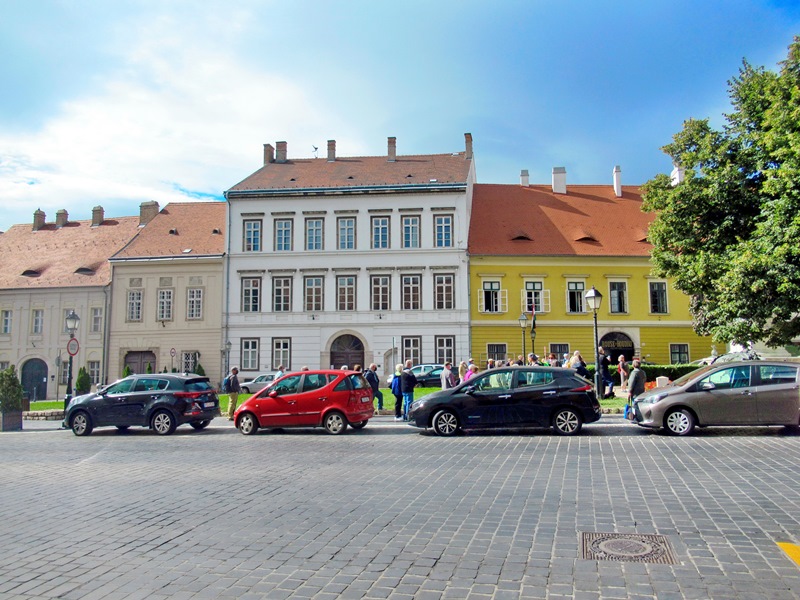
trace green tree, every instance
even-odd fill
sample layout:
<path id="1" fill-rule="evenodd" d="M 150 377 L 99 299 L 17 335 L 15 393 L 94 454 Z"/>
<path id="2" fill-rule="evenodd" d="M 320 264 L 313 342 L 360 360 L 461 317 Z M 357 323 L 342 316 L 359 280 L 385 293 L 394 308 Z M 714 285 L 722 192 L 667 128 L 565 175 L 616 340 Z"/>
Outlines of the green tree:
<path id="1" fill-rule="evenodd" d="M 198 362 L 194 371 L 197 375 L 204 376 L 206 375 L 205 371 L 201 364 Z"/>
<path id="2" fill-rule="evenodd" d="M 153 373 L 153 369 L 151 364 L 149 361 L 146 365 L 146 374 L 151 374 Z"/>
<path id="3" fill-rule="evenodd" d="M 124 370 L 123 368 L 122 376 L 123 378 L 127 377 L 132 374 L 132 369 L 131 371 L 130 365 L 125 365 Z"/>
<path id="4" fill-rule="evenodd" d="M 15 366 L 11 365 L 6 369 L 0 372 L 0 412 L 7 413 L 18 412 L 22 410 L 23 388 L 15 370 Z"/>
<path id="5" fill-rule="evenodd" d="M 667 175 L 658 175 L 644 185 L 644 210 L 657 213 L 649 232 L 655 274 L 672 278 L 676 288 L 690 296 L 695 330 L 722 342 L 764 341 L 769 346 L 785 345 L 800 334 L 800 134 L 800 37 L 795 38 L 777 72 L 756 68 L 744 61 L 739 74 L 727 83 L 733 109 L 718 132 L 706 120 L 690 119 L 663 149 L 684 172 L 683 182 L 675 184 Z"/>
<path id="6" fill-rule="evenodd" d="M 80 367 L 75 383 L 75 393 L 78 395 L 85 394 L 89 392 L 91 388 L 91 381 L 87 371 L 84 367 Z"/>

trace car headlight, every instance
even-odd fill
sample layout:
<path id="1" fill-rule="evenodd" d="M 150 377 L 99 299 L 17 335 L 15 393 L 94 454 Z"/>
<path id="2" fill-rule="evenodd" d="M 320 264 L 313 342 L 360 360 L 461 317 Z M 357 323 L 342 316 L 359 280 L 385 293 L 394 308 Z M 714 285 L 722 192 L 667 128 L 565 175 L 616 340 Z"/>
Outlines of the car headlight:
<path id="1" fill-rule="evenodd" d="M 663 394 L 658 394 L 647 397 L 648 398 L 639 399 L 638 402 L 649 404 L 654 404 L 659 402 L 667 397 L 669 395 L 666 393 L 661 393 Z"/>

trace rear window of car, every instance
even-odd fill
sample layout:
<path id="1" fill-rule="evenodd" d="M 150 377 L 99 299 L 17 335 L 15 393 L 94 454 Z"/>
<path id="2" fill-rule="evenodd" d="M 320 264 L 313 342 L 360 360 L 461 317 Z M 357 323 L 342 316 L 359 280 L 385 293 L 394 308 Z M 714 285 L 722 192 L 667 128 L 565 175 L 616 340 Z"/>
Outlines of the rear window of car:
<path id="1" fill-rule="evenodd" d="M 312 373 L 310 374 L 306 374 L 303 385 L 303 391 L 310 391 L 314 390 L 319 389 L 327 385 L 327 378 L 325 374 Z"/>
<path id="2" fill-rule="evenodd" d="M 207 379 L 201 380 L 190 380 L 185 383 L 184 387 L 186 391 L 207 391 L 213 389 Z"/>
<path id="3" fill-rule="evenodd" d="M 554 376 L 552 372 L 531 372 L 521 371 L 517 373 L 517 387 L 526 387 L 544 385 L 550 384 L 554 380 Z"/>
<path id="4" fill-rule="evenodd" d="M 796 382 L 797 374 L 797 367 L 786 365 L 777 366 L 771 365 L 759 365 L 758 369 L 759 371 L 760 385 L 774 385 L 792 383 Z"/>
<path id="5" fill-rule="evenodd" d="M 160 378 L 138 378 L 136 381 L 133 391 L 143 391 L 164 390 L 168 388 L 169 382 L 168 380 Z"/>

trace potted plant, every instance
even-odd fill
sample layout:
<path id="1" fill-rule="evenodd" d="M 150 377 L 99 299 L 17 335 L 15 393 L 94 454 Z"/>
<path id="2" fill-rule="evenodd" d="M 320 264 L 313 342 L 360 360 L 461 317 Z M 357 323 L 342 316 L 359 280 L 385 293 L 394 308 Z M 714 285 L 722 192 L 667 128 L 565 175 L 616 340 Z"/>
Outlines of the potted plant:
<path id="1" fill-rule="evenodd" d="M 11 366 L 0 373 L 0 431 L 17 431 L 22 429 L 22 410 L 23 388 L 17 376 L 14 365 Z"/>

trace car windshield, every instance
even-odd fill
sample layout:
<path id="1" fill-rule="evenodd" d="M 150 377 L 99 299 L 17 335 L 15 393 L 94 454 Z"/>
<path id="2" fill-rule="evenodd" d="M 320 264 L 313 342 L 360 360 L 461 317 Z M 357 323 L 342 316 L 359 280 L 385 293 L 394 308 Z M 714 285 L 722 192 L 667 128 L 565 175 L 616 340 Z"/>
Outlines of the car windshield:
<path id="1" fill-rule="evenodd" d="M 684 385 L 691 380 L 703 375 L 716 367 L 712 365 L 705 365 L 678 378 L 672 382 L 673 385 L 680 386 Z"/>

